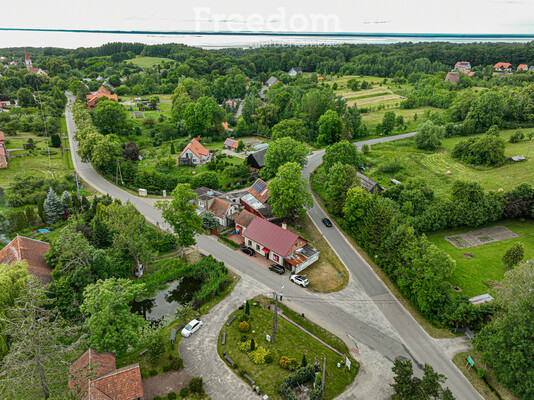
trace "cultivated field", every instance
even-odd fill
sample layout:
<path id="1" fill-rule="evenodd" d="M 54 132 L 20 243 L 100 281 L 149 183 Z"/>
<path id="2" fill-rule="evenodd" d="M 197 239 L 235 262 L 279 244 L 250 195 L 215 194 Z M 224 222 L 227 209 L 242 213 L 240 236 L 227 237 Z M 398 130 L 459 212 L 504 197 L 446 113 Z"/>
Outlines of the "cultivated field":
<path id="1" fill-rule="evenodd" d="M 133 59 L 125 60 L 125 62 L 130 62 L 137 66 L 144 69 L 145 68 L 151 68 L 160 64 L 163 62 L 170 62 L 174 63 L 175 61 L 171 59 L 167 58 L 153 57 L 147 57 L 139 56 Z"/>

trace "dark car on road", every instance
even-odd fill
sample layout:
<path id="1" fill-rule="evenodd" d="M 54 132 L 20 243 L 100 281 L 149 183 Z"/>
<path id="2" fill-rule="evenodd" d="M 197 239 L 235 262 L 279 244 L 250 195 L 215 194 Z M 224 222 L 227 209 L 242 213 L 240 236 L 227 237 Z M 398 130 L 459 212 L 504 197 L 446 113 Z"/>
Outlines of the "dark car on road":
<path id="1" fill-rule="evenodd" d="M 332 227 L 332 222 L 327 218 L 323 218 L 322 221 L 326 227 Z"/>
<path id="2" fill-rule="evenodd" d="M 285 268 L 277 264 L 273 264 L 269 266 L 269 268 L 270 270 L 275 272 L 281 275 L 285 273 Z"/>
<path id="3" fill-rule="evenodd" d="M 250 247 L 242 246 L 240 249 L 242 252 L 250 256 L 254 256 L 255 255 L 255 251 L 251 248 Z"/>

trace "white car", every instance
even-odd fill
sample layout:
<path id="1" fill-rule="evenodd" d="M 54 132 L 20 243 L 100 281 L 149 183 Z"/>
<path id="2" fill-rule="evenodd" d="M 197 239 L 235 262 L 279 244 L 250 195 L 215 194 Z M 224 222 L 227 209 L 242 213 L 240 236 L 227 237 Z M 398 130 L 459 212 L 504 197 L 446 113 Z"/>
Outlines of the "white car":
<path id="1" fill-rule="evenodd" d="M 310 284 L 309 283 L 308 279 L 301 275 L 293 275 L 290 277 L 290 281 L 291 281 L 302 287 L 306 287 Z"/>
<path id="2" fill-rule="evenodd" d="M 188 323 L 182 330 L 181 332 L 182 336 L 187 337 L 188 337 L 199 329 L 203 324 L 203 322 L 199 319 L 194 319 Z"/>

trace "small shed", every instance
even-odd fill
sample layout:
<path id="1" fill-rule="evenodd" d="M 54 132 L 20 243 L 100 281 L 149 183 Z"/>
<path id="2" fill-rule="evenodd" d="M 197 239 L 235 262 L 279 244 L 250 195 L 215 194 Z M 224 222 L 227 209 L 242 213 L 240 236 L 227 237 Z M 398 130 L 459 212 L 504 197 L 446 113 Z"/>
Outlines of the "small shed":
<path id="1" fill-rule="evenodd" d="M 474 305 L 480 305 L 486 303 L 492 302 L 494 299 L 491 295 L 487 294 L 483 294 L 481 295 L 469 298 L 469 301 Z"/>

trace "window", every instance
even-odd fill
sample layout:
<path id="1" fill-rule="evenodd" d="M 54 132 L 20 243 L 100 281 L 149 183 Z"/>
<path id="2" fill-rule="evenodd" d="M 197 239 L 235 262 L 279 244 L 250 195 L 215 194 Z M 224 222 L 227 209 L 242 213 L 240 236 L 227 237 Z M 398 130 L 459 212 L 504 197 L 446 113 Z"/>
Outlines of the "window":
<path id="1" fill-rule="evenodd" d="M 273 260 L 277 262 L 279 262 L 279 256 L 275 254 L 273 254 Z"/>
<path id="2" fill-rule="evenodd" d="M 256 245 L 256 250 L 260 251 L 258 250 L 260 250 L 260 246 L 258 245 Z"/>
<path id="3" fill-rule="evenodd" d="M 248 245 L 251 246 L 252 246 L 252 241 L 250 240 L 248 240 Z"/>

